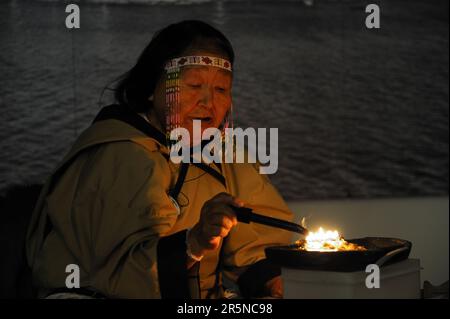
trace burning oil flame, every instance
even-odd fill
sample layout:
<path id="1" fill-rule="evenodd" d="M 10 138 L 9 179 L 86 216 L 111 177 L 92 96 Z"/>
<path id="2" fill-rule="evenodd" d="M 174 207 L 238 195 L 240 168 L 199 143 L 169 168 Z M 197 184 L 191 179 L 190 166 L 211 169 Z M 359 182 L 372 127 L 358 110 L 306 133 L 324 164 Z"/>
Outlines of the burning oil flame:
<path id="1" fill-rule="evenodd" d="M 336 230 L 332 231 L 329 230 L 325 231 L 321 226 L 317 232 L 310 232 L 306 238 L 305 249 L 309 251 L 338 251 L 341 247 L 345 245 L 346 241 L 342 238 Z"/>
<path id="2" fill-rule="evenodd" d="M 342 238 L 337 230 L 329 231 L 331 230 L 324 230 L 321 226 L 317 232 L 309 232 L 309 233 L 305 240 L 296 242 L 299 244 L 300 249 L 311 251 L 328 252 L 333 251 L 356 250 L 367 250 L 364 247 L 345 241 L 343 237 Z"/>

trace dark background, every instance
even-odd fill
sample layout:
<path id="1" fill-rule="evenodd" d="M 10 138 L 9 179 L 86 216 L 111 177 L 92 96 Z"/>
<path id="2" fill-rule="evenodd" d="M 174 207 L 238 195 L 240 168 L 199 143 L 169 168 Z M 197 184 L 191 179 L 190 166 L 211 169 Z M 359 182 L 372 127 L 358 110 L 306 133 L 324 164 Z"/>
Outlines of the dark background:
<path id="1" fill-rule="evenodd" d="M 243 127 L 279 127 L 279 172 L 270 178 L 288 200 L 343 198 L 362 198 L 448 195 L 448 139 L 449 83 L 448 1 L 407 0 L 373 1 L 315 1 L 314 6 L 305 6 L 302 1 L 217 1 L 198 4 L 177 5 L 173 4 L 144 5 L 99 4 L 94 1 L 41 1 L 5 0 L 0 3 L 0 192 L 13 185 L 43 181 L 57 164 L 78 135 L 88 126 L 99 109 L 100 92 L 107 84 L 130 68 L 156 31 L 170 23 L 186 19 L 201 19 L 211 23 L 225 33 L 233 43 L 237 56 L 235 68 L 234 96 L 237 124 Z M 81 28 L 69 30 L 65 28 L 66 3 L 79 3 L 81 11 Z M 381 8 L 381 29 L 365 28 L 365 5 L 376 2 Z M 102 101 L 103 106 L 111 101 L 111 95 L 107 90 Z"/>

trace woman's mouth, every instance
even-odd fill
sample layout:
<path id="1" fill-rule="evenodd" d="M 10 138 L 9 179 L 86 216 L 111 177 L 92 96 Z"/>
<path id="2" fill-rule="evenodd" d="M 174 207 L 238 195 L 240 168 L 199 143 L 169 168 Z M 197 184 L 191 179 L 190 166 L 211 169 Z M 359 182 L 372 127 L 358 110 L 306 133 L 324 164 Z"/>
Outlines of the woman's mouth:
<path id="1" fill-rule="evenodd" d="M 196 117 L 196 116 L 192 117 L 189 117 L 190 121 L 199 120 L 200 120 L 202 124 L 207 124 L 211 125 L 213 122 L 213 117 L 205 116 L 207 117 L 200 116 Z"/>

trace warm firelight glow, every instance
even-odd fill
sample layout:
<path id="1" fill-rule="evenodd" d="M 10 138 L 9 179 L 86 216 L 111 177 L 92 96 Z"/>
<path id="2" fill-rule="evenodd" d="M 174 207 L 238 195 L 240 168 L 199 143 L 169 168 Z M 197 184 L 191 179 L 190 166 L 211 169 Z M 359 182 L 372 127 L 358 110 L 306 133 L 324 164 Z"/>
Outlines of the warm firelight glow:
<path id="1" fill-rule="evenodd" d="M 309 251 L 318 251 L 322 252 L 331 251 L 356 250 L 366 250 L 364 247 L 345 241 L 344 238 L 339 235 L 338 231 L 334 230 L 324 230 L 321 226 L 317 232 L 310 232 L 304 241 L 297 242 L 300 244 L 300 248 Z"/>
<path id="2" fill-rule="evenodd" d="M 310 232 L 306 238 L 305 249 L 309 251 L 337 251 L 345 242 L 340 236 L 337 230 L 332 231 L 328 230 L 325 231 L 321 226 L 317 232 Z"/>

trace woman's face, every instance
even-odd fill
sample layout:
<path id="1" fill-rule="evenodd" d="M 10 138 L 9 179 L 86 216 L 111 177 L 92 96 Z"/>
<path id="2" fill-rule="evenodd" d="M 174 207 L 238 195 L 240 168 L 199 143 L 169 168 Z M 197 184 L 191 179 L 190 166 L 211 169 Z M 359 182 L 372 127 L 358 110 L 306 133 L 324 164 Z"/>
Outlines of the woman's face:
<path id="1" fill-rule="evenodd" d="M 217 67 L 209 66 L 186 66 L 181 68 L 179 80 L 180 90 L 179 100 L 180 104 L 180 126 L 188 130 L 192 139 L 193 133 L 193 120 L 201 120 L 201 132 L 207 128 L 213 127 L 218 128 L 222 122 L 226 114 L 230 109 L 232 101 L 231 91 L 232 85 L 232 76 L 231 72 Z M 165 111 L 166 106 L 165 97 L 165 79 L 161 79 L 158 84 L 154 96 L 154 103 L 155 109 L 163 127 L 164 127 Z M 188 55 L 202 55 L 224 57 L 210 53 L 209 52 L 197 52 Z"/>

